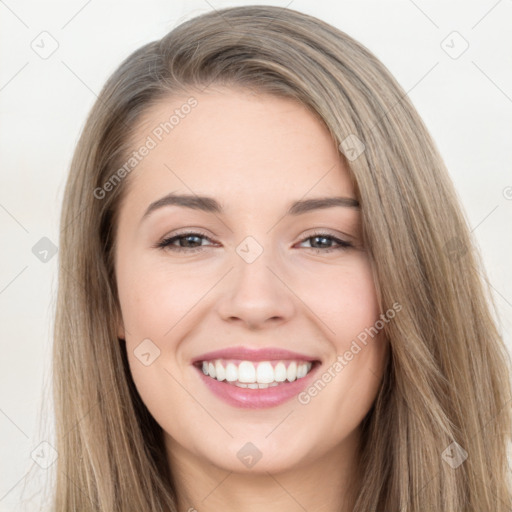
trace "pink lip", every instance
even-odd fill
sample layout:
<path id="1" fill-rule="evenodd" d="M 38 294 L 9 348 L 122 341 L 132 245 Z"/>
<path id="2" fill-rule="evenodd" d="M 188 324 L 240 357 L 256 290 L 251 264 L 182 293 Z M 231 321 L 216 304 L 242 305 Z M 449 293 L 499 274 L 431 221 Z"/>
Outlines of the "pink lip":
<path id="1" fill-rule="evenodd" d="M 311 383 L 319 364 L 318 358 L 283 349 L 275 348 L 250 349 L 243 346 L 238 346 L 206 353 L 194 358 L 192 362 L 205 385 L 218 397 L 232 406 L 242 408 L 265 408 L 277 406 L 295 397 Z M 287 382 L 271 387 L 263 389 L 254 389 L 238 387 L 225 381 L 220 381 L 205 375 L 202 371 L 200 363 L 204 361 L 210 361 L 216 359 L 232 360 L 263 361 L 294 360 L 315 362 L 309 373 L 304 377 L 291 382 Z"/>
<path id="2" fill-rule="evenodd" d="M 313 361 L 317 360 L 316 358 L 283 349 L 274 348 L 252 349 L 242 346 L 235 347 L 209 352 L 197 357 L 192 360 L 193 364 L 199 362 L 220 359 L 229 359 L 253 361 L 292 360 Z"/>
<path id="3" fill-rule="evenodd" d="M 243 388 L 206 376 L 198 366 L 194 366 L 199 373 L 202 380 L 210 390 L 218 397 L 233 407 L 243 408 L 260 409 L 278 406 L 296 396 L 307 387 L 310 385 L 320 365 L 315 363 L 309 373 L 304 377 L 291 382 L 287 382 L 276 386 L 263 389 L 257 389 Z"/>

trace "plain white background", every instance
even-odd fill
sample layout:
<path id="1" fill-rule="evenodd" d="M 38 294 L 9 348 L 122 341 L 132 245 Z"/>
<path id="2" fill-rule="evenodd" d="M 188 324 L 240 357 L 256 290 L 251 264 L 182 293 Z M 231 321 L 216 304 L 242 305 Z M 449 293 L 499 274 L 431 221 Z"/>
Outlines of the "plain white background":
<path id="1" fill-rule="evenodd" d="M 2 120 L 0 127 L 1 182 L 0 195 L 0 221 L 2 240 L 0 275 L 1 358 L 0 419 L 0 511 L 35 511 L 42 500 L 37 492 L 49 473 L 35 462 L 39 443 L 52 440 L 52 420 L 39 417 L 41 408 L 50 413 L 50 360 L 54 307 L 57 284 L 57 254 L 44 263 L 31 250 L 44 236 L 58 245 L 59 218 L 63 189 L 72 153 L 87 114 L 106 79 L 127 55 L 144 43 L 159 38 L 181 22 L 203 12 L 234 5 L 271 4 L 306 12 L 333 24 L 368 47 L 392 71 L 424 119 L 450 171 L 487 270 L 500 318 L 500 327 L 508 346 L 512 348 L 512 236 L 512 69 L 510 55 L 512 44 L 512 0 L 450 1 L 403 0 L 226 2 L 218 0 L 180 0 L 114 1 L 82 0 L 45 2 L 0 0 L 0 104 Z M 20 501 L 24 486 L 24 505 Z"/>

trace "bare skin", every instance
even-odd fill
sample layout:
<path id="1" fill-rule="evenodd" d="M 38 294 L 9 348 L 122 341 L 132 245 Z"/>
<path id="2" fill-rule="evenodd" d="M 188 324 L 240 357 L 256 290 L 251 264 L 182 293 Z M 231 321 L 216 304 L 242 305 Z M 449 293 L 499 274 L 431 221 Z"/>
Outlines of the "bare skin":
<path id="1" fill-rule="evenodd" d="M 296 511 L 349 512 L 356 487 L 360 423 L 374 402 L 381 380 L 388 342 L 378 334 L 355 354 L 352 343 L 361 332 L 375 324 L 380 314 L 368 256 L 362 244 L 359 208 L 345 205 L 312 210 L 296 215 L 286 215 L 291 202 L 322 197 L 356 198 L 347 168 L 327 130 L 309 111 L 291 100 L 220 87 L 193 93 L 198 105 L 152 148 L 127 179 L 129 188 L 121 206 L 117 232 L 116 273 L 122 315 L 118 336 L 125 341 L 133 379 L 145 405 L 164 431 L 166 451 L 178 494 L 179 511 Z M 240 408 L 227 403 L 212 392 L 191 360 L 210 351 L 241 345 L 255 349 L 273 347 L 291 350 L 317 359 L 316 378 L 331 374 L 323 388 L 267 408 Z M 147 111 L 134 139 L 134 147 L 139 147 L 158 125 L 188 100 L 185 96 L 168 98 Z M 148 205 L 170 193 L 214 197 L 225 211 L 216 213 L 174 205 L 159 207 L 143 218 Z M 143 340 L 161 352 L 150 365 L 144 365 L 135 353 Z M 247 442 L 261 458 L 250 468 L 238 455 Z M 249 263 L 237 249 L 241 247 L 262 253 Z M 165 247 L 157 246 L 163 239 L 199 230 L 199 234 L 175 239 Z M 337 360 L 352 349 L 351 356 L 335 367 Z"/>

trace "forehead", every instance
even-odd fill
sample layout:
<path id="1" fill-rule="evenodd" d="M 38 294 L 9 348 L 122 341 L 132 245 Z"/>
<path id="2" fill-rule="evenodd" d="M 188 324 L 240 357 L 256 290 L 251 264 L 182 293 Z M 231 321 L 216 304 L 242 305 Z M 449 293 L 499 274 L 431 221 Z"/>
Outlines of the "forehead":
<path id="1" fill-rule="evenodd" d="M 275 204 L 284 203 L 309 195 L 343 195 L 353 197 L 353 189 L 348 171 L 326 126 L 304 106 L 294 100 L 263 94 L 256 94 L 244 89 L 216 88 L 202 92 L 192 91 L 188 94 L 169 97 L 158 102 L 147 111 L 136 130 L 133 140 L 134 151 L 143 146 L 150 148 L 136 165 L 129 177 L 128 197 L 147 203 L 168 192 L 180 192 L 214 196 L 228 203 L 233 201 L 246 206 L 261 207 L 262 202 Z"/>

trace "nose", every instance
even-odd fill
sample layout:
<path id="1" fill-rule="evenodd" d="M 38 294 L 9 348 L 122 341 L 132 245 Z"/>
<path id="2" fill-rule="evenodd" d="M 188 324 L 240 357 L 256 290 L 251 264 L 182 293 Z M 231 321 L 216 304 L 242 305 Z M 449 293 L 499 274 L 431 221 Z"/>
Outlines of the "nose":
<path id="1" fill-rule="evenodd" d="M 265 251 L 254 261 L 249 263 L 236 255 L 234 261 L 235 268 L 226 277 L 226 283 L 217 302 L 217 312 L 223 320 L 235 324 L 240 324 L 252 330 L 262 329 L 268 326 L 276 326 L 289 320 L 295 312 L 295 308 L 293 288 L 282 271 L 279 271 L 275 261 L 271 258 L 270 251 Z"/>

